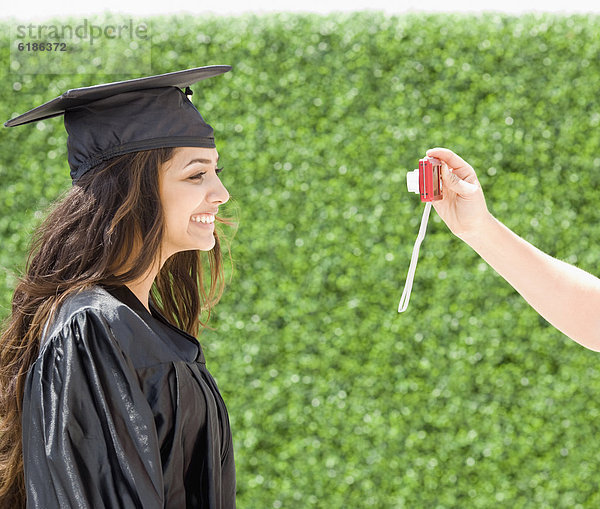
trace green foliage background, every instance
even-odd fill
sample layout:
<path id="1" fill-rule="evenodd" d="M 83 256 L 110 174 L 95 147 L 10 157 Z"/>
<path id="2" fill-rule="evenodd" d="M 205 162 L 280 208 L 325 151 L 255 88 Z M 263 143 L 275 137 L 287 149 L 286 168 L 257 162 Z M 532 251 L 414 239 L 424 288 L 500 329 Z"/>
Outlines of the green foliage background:
<path id="1" fill-rule="evenodd" d="M 231 284 L 201 340 L 229 408 L 236 448 L 239 508 L 598 507 L 600 376 L 597 356 L 554 330 L 432 213 L 408 312 L 396 312 L 422 210 L 419 198 L 406 192 L 405 175 L 430 146 L 447 146 L 460 154 L 477 169 L 491 211 L 512 229 L 548 253 L 597 274 L 600 231 L 597 206 L 600 169 L 598 92 L 600 88 L 600 17 L 596 16 L 410 15 L 391 17 L 376 12 L 324 16 L 287 14 L 233 17 L 165 17 L 152 19 L 152 70 L 155 74 L 208 64 L 232 64 L 233 72 L 195 86 L 194 102 L 215 130 L 225 170 L 222 176 L 239 211 L 239 229 L 231 245 L 235 265 Z M 29 237 L 50 203 L 70 186 L 62 121 L 55 119 L 3 131 L 0 137 L 0 301 L 2 317 L 8 314 L 14 277 L 23 268 Z M 0 116 L 6 120 L 71 88 L 140 76 L 126 65 L 122 75 L 104 75 L 82 60 L 79 75 L 18 75 L 1 65 Z M 8 24 L 3 25 L 3 62 L 8 62 Z"/>

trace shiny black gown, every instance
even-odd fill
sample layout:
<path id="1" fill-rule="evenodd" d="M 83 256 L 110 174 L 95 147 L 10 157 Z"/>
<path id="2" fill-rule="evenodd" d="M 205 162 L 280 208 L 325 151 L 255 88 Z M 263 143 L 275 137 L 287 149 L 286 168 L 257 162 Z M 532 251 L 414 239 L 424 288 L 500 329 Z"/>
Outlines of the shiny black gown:
<path id="1" fill-rule="evenodd" d="M 27 376 L 23 405 L 23 449 L 28 508 L 52 509 L 57 508 L 197 508 L 226 509 L 235 507 L 235 472 L 232 441 L 227 410 L 214 380 L 206 368 L 203 352 L 197 340 L 169 323 L 153 306 L 150 313 L 126 286 L 115 288 L 95 287 L 68 298 L 46 333 L 37 359 Z"/>

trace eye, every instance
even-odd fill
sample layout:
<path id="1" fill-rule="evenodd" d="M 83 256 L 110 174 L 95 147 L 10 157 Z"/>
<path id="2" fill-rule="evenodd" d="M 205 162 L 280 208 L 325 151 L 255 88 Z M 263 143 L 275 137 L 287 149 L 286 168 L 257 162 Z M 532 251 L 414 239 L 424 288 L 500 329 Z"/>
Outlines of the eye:
<path id="1" fill-rule="evenodd" d="M 207 171 L 203 171 L 196 174 L 194 174 L 188 177 L 188 180 L 203 180 L 204 177 Z M 216 168 L 214 172 L 218 175 L 224 169 L 222 166 L 221 168 Z"/>
<path id="2" fill-rule="evenodd" d="M 199 172 L 199 173 L 191 175 L 191 176 L 187 178 L 190 180 L 202 180 L 206 172 Z"/>

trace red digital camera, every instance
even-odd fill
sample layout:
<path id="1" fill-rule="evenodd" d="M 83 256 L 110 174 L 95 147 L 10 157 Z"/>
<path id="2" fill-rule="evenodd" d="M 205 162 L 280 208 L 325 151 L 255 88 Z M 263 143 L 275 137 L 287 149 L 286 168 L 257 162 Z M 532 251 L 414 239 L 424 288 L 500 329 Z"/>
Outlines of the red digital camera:
<path id="1" fill-rule="evenodd" d="M 419 194 L 422 202 L 430 202 L 442 199 L 442 161 L 436 158 L 430 157 L 426 157 L 419 160 L 419 168 L 407 173 L 407 187 L 409 192 L 413 192 Z"/>

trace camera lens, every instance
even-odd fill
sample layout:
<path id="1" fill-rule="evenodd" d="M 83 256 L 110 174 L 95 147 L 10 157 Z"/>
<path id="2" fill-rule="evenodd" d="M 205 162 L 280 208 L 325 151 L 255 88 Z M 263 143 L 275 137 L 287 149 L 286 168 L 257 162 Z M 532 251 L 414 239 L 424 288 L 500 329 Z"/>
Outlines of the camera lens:
<path id="1" fill-rule="evenodd" d="M 412 171 L 407 172 L 406 178 L 407 180 L 407 185 L 408 191 L 414 193 L 419 194 L 419 170 L 417 169 Z"/>

